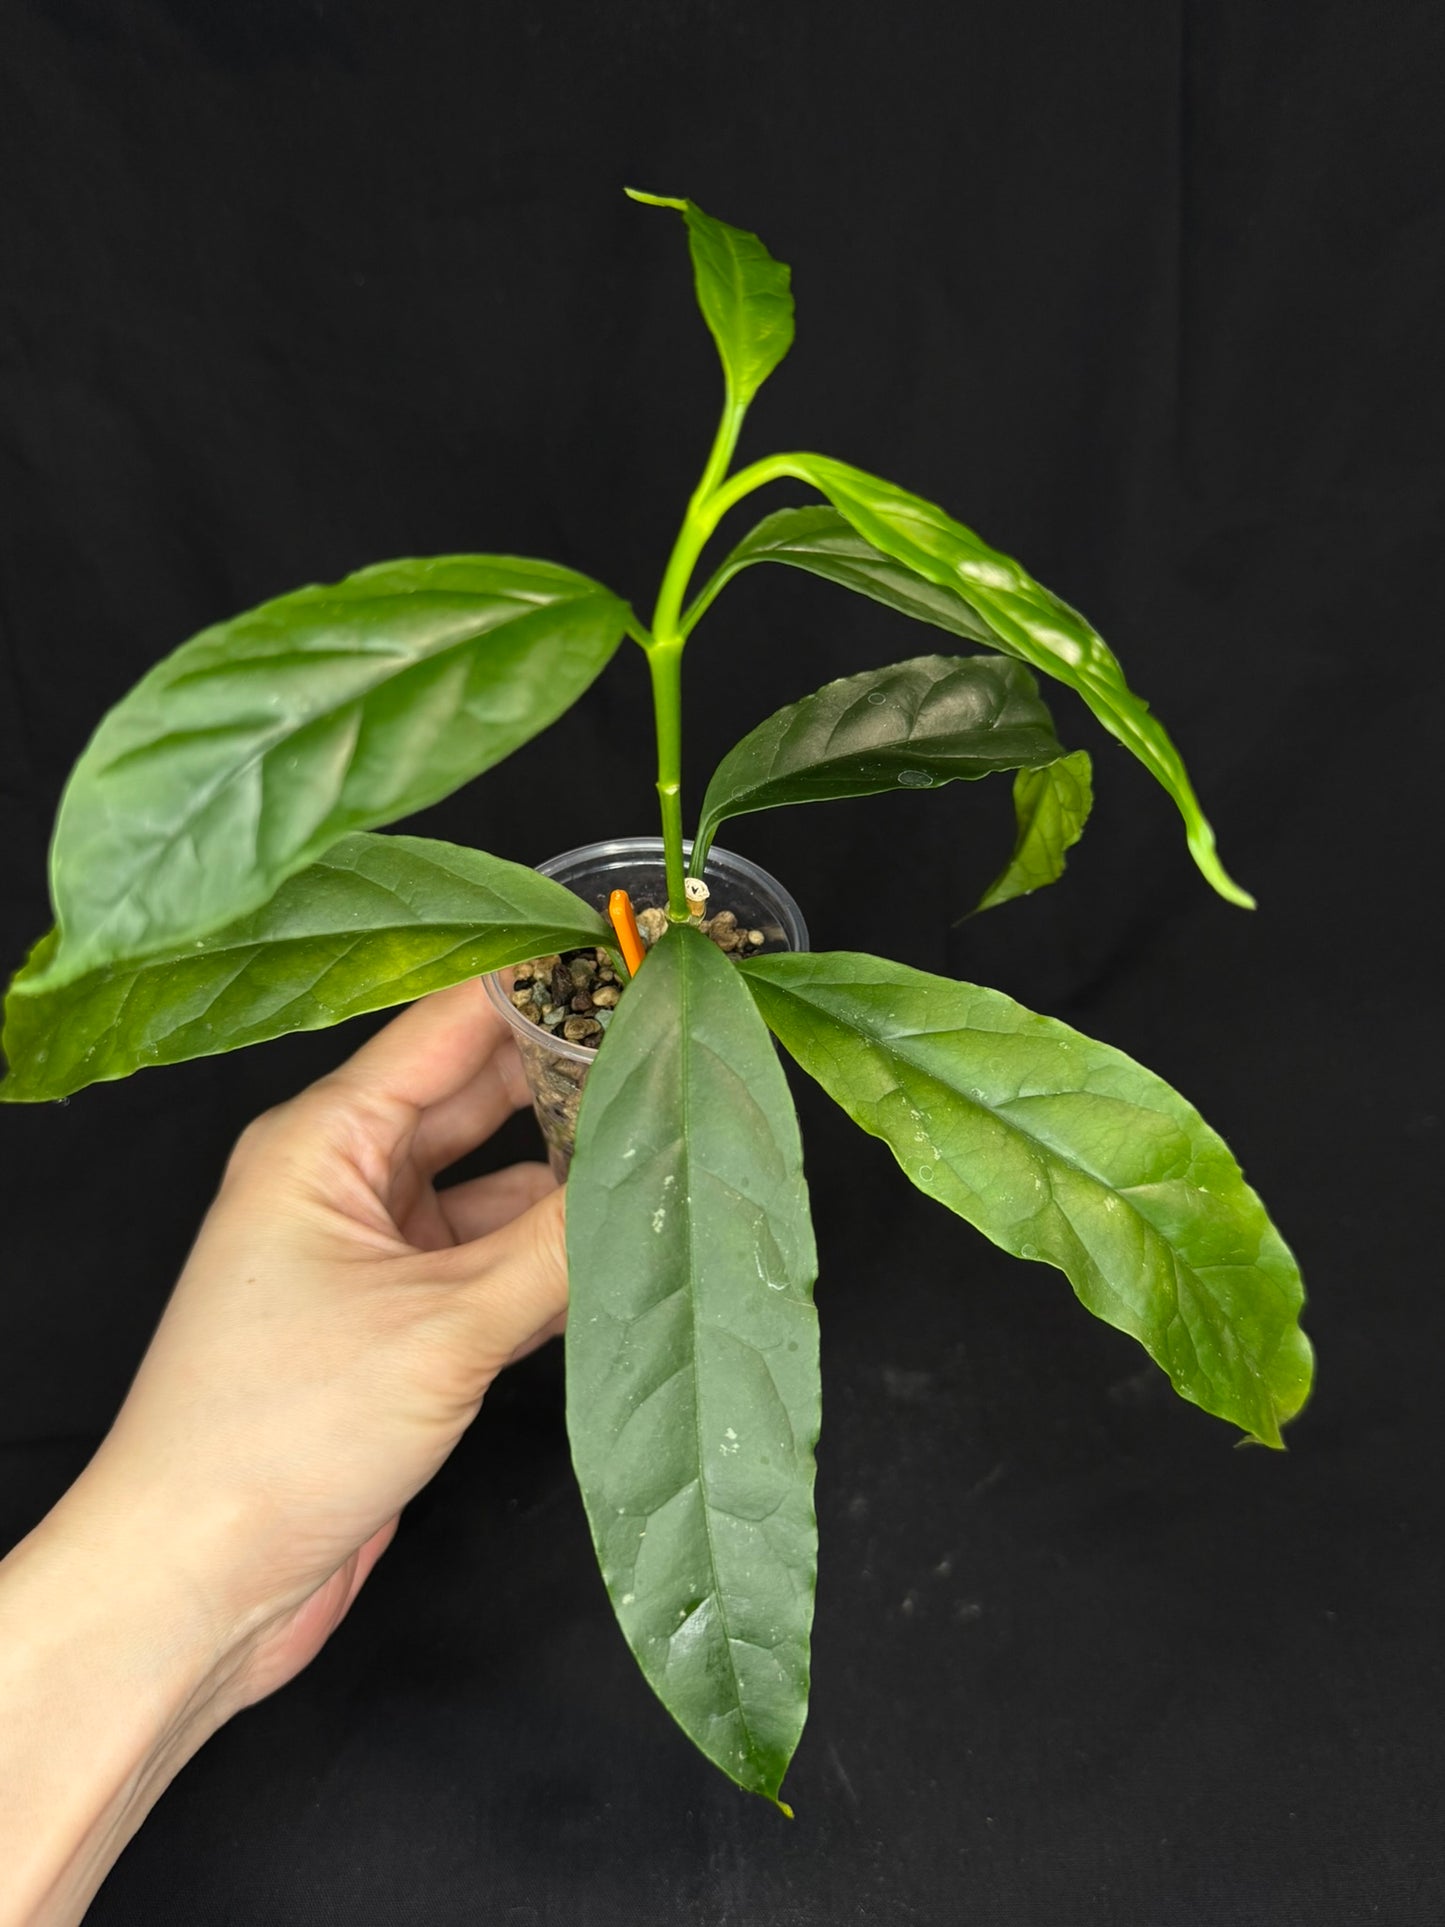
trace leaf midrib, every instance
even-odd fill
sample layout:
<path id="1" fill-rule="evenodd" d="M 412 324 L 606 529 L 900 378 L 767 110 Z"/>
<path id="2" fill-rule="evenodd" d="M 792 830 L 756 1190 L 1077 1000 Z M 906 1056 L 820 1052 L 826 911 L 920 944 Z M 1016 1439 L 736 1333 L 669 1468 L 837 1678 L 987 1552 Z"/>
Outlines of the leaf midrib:
<path id="1" fill-rule="evenodd" d="M 1203 1322 L 1217 1333 L 1228 1333 L 1228 1324 L 1209 1289 L 1207 1271 L 1237 1267 L 1196 1267 L 1138 1205 L 1127 1187 L 1119 1188 L 1072 1156 L 1032 1136 L 1004 1112 L 980 1100 L 961 1094 L 903 1050 L 897 1054 L 912 1074 L 928 1088 L 962 1098 L 967 1107 L 989 1116 L 1033 1153 L 1056 1161 L 1097 1193 L 1120 1200 L 1141 1229 L 1144 1239 L 1163 1252 L 1167 1260 L 1173 1308 L 1169 1326 L 1177 1322 L 1187 1337 L 1197 1373 L 1211 1385 L 1219 1383 L 1205 1367 L 1181 1303 L 1186 1295 L 1206 1314 Z M 1134 1310 L 1102 1267 L 1089 1241 L 1050 1183 L 1050 1201 L 1066 1221 L 1110 1297 L 1128 1311 Z M 1235 1336 L 1233 1341 L 1254 1378 L 1264 1390 L 1270 1406 L 1275 1403 L 1259 1358 Z M 1032 1095 L 1068 1095 L 1064 1092 L 1039 1092 Z"/>
<path id="2" fill-rule="evenodd" d="M 579 605 L 596 596 L 608 597 L 609 592 L 594 589 L 573 595 L 562 595 L 484 630 L 470 629 L 435 651 L 423 655 L 410 650 L 403 659 L 406 665 L 391 675 L 380 677 L 363 692 L 319 707 L 307 714 L 303 723 L 268 733 L 245 760 L 227 767 L 209 789 L 192 798 L 192 806 L 164 839 L 152 845 L 149 855 L 132 875 L 124 892 L 113 899 L 104 917 L 93 927 L 88 942 L 91 948 L 110 926 L 118 912 L 133 893 L 138 880 L 151 875 L 213 801 L 304 728 L 363 708 L 378 691 L 392 684 L 420 665 L 445 661 L 451 655 L 475 642 L 480 635 L 491 635 L 567 603 Z M 335 787 L 338 799 L 355 758 L 357 742 L 352 740 L 346 770 Z M 315 831 L 299 847 L 304 849 L 315 837 Z M 329 820 L 335 809 L 335 802 L 324 820 Z"/>
<path id="3" fill-rule="evenodd" d="M 822 757 L 800 769 L 778 769 L 778 758 L 793 746 L 783 740 L 774 748 L 766 776 L 752 787 L 754 791 L 776 782 L 789 780 L 800 775 L 846 775 L 849 766 L 869 756 L 880 758 L 897 757 L 904 760 L 914 750 L 919 757 L 940 754 L 939 740 L 910 734 L 906 739 L 857 750 L 831 750 L 832 740 L 848 720 L 868 699 L 865 693 L 843 710 L 830 726 L 827 747 Z M 1038 725 L 1003 721 L 996 719 L 978 727 L 978 734 L 994 738 L 1005 731 L 1037 729 Z M 955 777 L 945 777 L 944 781 L 964 776 L 960 770 Z M 978 773 L 997 773 L 990 769 Z"/>
<path id="4" fill-rule="evenodd" d="M 152 969 L 167 969 L 184 962 L 211 963 L 245 951 L 271 955 L 294 946 L 346 937 L 352 950 L 374 937 L 406 934 L 440 938 L 457 931 L 456 948 L 466 941 L 483 938 L 491 934 L 487 923 L 458 919 L 420 919 L 413 922 L 378 923 L 363 929 L 318 929 L 270 937 L 260 936 L 206 945 L 203 951 L 181 949 L 152 954 L 127 963 L 97 966 L 63 987 L 67 991 L 92 979 L 123 971 L 137 981 Z M 555 934 L 582 936 L 581 931 L 565 932 L 561 926 L 526 922 L 521 927 L 530 930 L 529 944 Z M 35 987 L 18 980 L 12 986 L 13 995 L 49 995 L 53 993 L 42 983 Z"/>
<path id="5" fill-rule="evenodd" d="M 688 1293 L 692 1327 L 691 1355 L 694 1399 L 694 1434 L 699 1490 L 712 1586 L 726 1649 L 728 1678 L 740 1724 L 754 1767 L 761 1765 L 761 1753 L 743 1705 L 742 1691 L 733 1657 L 733 1636 L 730 1629 L 711 1524 L 709 1489 L 705 1471 L 701 1417 L 702 1396 L 699 1369 L 700 1308 L 695 1288 Z M 690 1260 L 696 1260 L 695 1216 L 692 1205 L 691 1152 L 692 1076 L 690 1060 L 682 1084 L 679 1191 L 687 1222 L 687 1241 Z M 679 972 L 679 1018 L 683 1052 L 691 1059 L 693 1036 L 689 1015 L 691 999 L 691 966 L 684 953 Z M 697 1276 L 696 1262 L 689 1262 L 689 1276 Z"/>
<path id="6" fill-rule="evenodd" d="M 896 757 L 905 763 L 911 750 L 920 757 L 939 754 L 937 747 L 911 734 L 904 740 L 861 750 L 830 750 L 839 730 L 866 704 L 874 690 L 860 692 L 829 724 L 823 756 L 801 768 L 779 770 L 779 759 L 794 748 L 790 724 L 782 724 L 780 736 L 766 749 L 769 759 L 765 773 L 744 788 L 734 789 L 732 804 L 720 814 L 716 808 L 708 811 L 707 822 L 714 827 L 731 814 L 747 813 L 740 806 L 764 794 L 770 786 L 803 778 L 846 780 L 863 756 Z M 979 736 L 996 737 L 1006 731 L 1040 730 L 1042 724 L 1004 720 L 1004 707 L 1012 691 L 1005 691 L 999 710 L 990 721 L 976 726 Z M 992 764 L 971 772 L 959 770 L 945 775 L 941 781 L 974 780 L 1010 767 L 1037 769 L 1045 764 Z M 923 693 L 912 720 L 916 725 L 933 693 L 950 678 L 942 675 Z M 725 763 L 714 778 L 727 774 Z M 808 699 L 793 707 L 801 709 Z"/>
<path id="7" fill-rule="evenodd" d="M 1179 1307 L 1180 1279 L 1181 1273 L 1196 1282 L 1191 1295 L 1210 1304 L 1214 1303 L 1207 1289 L 1206 1275 L 1187 1262 L 1161 1229 L 1142 1211 L 1127 1189 L 1119 1189 L 1078 1161 L 1050 1146 L 1041 1147 L 1052 1157 L 1075 1172 L 1086 1182 L 1109 1195 L 1120 1199 L 1143 1227 L 1146 1235 L 1157 1239 L 1169 1258 L 1174 1280 L 1176 1316 L 1182 1318 L 1182 1312 Z M 960 1100 L 969 1108 L 988 1115 L 1015 1138 L 1037 1153 L 1040 1148 L 1040 1141 L 1031 1137 L 1014 1120 L 982 1100 L 959 1091 L 948 1085 L 907 1051 L 900 1049 L 896 1053 L 914 1074 L 924 1079 L 930 1086 L 945 1092 L 953 1099 Z M 1261 1364 L 1252 1351 L 1236 1338 L 1240 1353 L 1264 1391 L 1271 1410 L 1276 1410 L 1277 1403 Z M 878 1036 L 854 1022 L 827 1011 L 828 1021 L 853 1034 L 866 1044 L 879 1048 L 888 1048 Z M 794 992 L 785 988 L 783 993 L 805 1009 L 813 1008 Z M 937 1036 L 942 1033 L 918 1031 L 909 1033 L 910 1037 Z M 1079 1237 L 1096 1269 L 1097 1261 L 1087 1243 Z M 1040 1093 L 1034 1095 L 1067 1095 L 1067 1092 Z M 894 1089 L 902 1096 L 902 1092 L 895 1079 Z M 1201 1375 L 1210 1378 L 1200 1364 Z M 1071 1228 L 1080 1235 L 1070 1218 Z M 761 979 L 771 984 L 774 980 Z M 1211 1267 L 1223 1270 L 1229 1267 Z M 1197 1350 L 1195 1363 L 1199 1364 Z"/>

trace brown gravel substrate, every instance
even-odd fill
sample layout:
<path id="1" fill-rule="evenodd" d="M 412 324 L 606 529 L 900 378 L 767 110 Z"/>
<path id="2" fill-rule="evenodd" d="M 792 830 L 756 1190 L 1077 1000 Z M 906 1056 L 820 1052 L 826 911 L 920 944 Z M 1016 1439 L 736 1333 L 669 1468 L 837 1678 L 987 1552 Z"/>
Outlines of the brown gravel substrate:
<path id="1" fill-rule="evenodd" d="M 585 948 L 536 959 L 517 967 L 510 992 L 511 1003 L 540 1030 L 572 1044 L 594 1049 L 600 1042 L 626 984 L 613 967 L 606 950 Z M 695 926 L 722 950 L 739 958 L 757 952 L 766 941 L 762 930 L 741 928 L 734 913 L 723 909 Z M 637 912 L 638 928 L 645 944 L 652 945 L 668 927 L 664 909 L 652 907 Z"/>

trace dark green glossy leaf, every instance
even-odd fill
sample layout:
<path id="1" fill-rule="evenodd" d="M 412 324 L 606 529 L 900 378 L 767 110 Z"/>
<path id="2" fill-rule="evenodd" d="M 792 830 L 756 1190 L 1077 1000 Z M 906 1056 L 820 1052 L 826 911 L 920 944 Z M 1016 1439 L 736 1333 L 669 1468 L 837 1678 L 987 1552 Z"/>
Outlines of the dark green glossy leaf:
<path id="1" fill-rule="evenodd" d="M 1058 760 L 1063 754 L 1032 675 L 1018 663 L 996 656 L 961 658 L 933 655 L 839 679 L 769 717 L 725 755 L 706 790 L 693 865 L 698 874 L 720 823 L 732 816 L 782 805 L 934 786 Z"/>
<path id="2" fill-rule="evenodd" d="M 996 638 L 990 628 L 957 593 L 924 578 L 867 541 L 840 512 L 823 503 L 775 511 L 758 524 L 726 558 L 710 586 L 714 594 L 729 578 L 756 562 L 770 561 L 801 569 L 868 597 L 912 619 L 923 621 L 956 635 L 992 646 Z"/>
<path id="3" fill-rule="evenodd" d="M 980 899 L 977 909 L 986 909 L 1027 894 L 1056 880 L 1066 868 L 1066 852 L 1080 839 L 1092 805 L 1091 761 L 1086 751 L 1076 751 L 1038 769 L 1020 769 L 1013 786 L 1017 830 L 1016 841 L 1009 863 Z"/>
<path id="4" fill-rule="evenodd" d="M 333 585 L 303 588 L 201 633 L 154 668 L 104 719 L 70 779 L 60 810 L 50 865 L 60 939 L 48 975 L 56 983 L 208 934 L 262 904 L 282 882 L 350 831 L 392 821 L 435 801 L 496 763 L 560 715 L 604 667 L 622 635 L 627 607 L 597 583 L 553 564 L 503 557 L 461 556 L 378 564 Z"/>
<path id="5" fill-rule="evenodd" d="M 54 933 L 44 938 L 10 988 L 3 1041 L 9 1068 L 0 1099 L 30 1101 L 58 1098 L 91 1083 L 123 1077 L 139 1068 L 225 1051 L 296 1030 L 321 1028 L 538 955 L 573 946 L 611 942 L 611 933 L 596 913 L 563 886 L 522 866 L 465 848 L 408 836 L 353 834 L 307 869 L 288 880 L 262 909 L 206 938 L 138 962 L 99 968 L 54 990 L 45 986 Z"/>
<path id="6" fill-rule="evenodd" d="M 819 1409 L 817 1323 L 810 1295 L 816 1264 L 795 1116 L 781 1064 L 735 966 L 701 935 L 682 926 L 656 944 L 624 997 L 586 1084 L 568 1188 L 569 1314 L 566 1339 L 568 1422 L 576 1466 L 603 1574 L 623 1631 L 654 1691 L 701 1750 L 742 1786 L 775 1798 L 805 1720 L 816 1551 L 812 1487 Z"/>
<path id="7" fill-rule="evenodd" d="M 656 196 L 628 188 L 629 197 L 643 204 L 679 210 L 686 223 L 698 303 L 721 357 L 730 398 L 744 408 L 791 347 L 794 329 L 789 267 L 775 260 L 755 234 L 729 226 L 705 213 L 689 200 Z"/>
<path id="8" fill-rule="evenodd" d="M 1175 802 L 1184 820 L 1189 848 L 1203 876 L 1228 900 L 1251 908 L 1254 900 L 1228 877 L 1216 854 L 1214 834 L 1198 803 L 1178 751 L 1145 702 L 1130 689 L 1117 658 L 1085 618 L 1029 576 L 1017 561 L 995 550 L 937 506 L 886 481 L 824 456 L 792 454 L 774 459 L 773 468 L 815 485 L 866 539 L 925 580 L 957 595 L 987 625 L 993 644 L 1078 691 L 1104 726 L 1144 764 Z"/>
<path id="9" fill-rule="evenodd" d="M 1297 1267 L 1223 1141 L 1176 1091 L 1122 1053 L 1022 1007 L 995 991 L 931 976 L 876 957 L 836 952 L 759 958 L 741 967 L 767 1021 L 793 1056 L 866 1131 L 885 1139 L 910 1179 L 1006 1250 L 1062 1269 L 1088 1310 L 1139 1340 L 1183 1396 L 1273 1446 L 1308 1394 L 1312 1353 L 1297 1321 L 1304 1297 Z"/>

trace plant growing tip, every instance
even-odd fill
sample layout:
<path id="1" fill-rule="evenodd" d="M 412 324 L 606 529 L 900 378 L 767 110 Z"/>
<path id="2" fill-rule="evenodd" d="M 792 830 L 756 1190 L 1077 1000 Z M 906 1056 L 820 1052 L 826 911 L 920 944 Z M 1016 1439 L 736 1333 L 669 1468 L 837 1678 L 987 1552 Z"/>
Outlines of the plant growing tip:
<path id="1" fill-rule="evenodd" d="M 1143 1346 L 1181 1396 L 1274 1447 L 1312 1384 L 1298 1268 L 1224 1143 L 1177 1093 L 1123 1054 L 983 989 L 861 954 L 755 953 L 738 964 L 702 932 L 712 840 L 728 819 L 772 808 L 1012 775 L 1017 839 L 980 909 L 1057 880 L 1090 812 L 1090 760 L 1058 739 L 1037 678 L 1071 689 L 1153 775 L 1179 811 L 1198 870 L 1229 901 L 1253 902 L 1225 873 L 1178 750 L 1087 619 L 934 503 L 828 456 L 790 451 L 732 468 L 747 407 L 793 343 L 791 273 L 756 237 L 682 200 L 626 189 L 630 198 L 683 216 L 699 307 L 720 355 L 724 406 L 645 625 L 614 591 L 557 564 L 494 554 L 398 560 L 286 595 L 204 631 L 161 662 L 103 720 L 67 784 L 51 849 L 55 926 L 16 975 L 5 1005 L 6 1099 L 38 1102 L 132 1072 L 327 1024 L 541 956 L 551 960 L 542 1019 L 605 1035 L 582 1092 L 569 1190 L 568 1427 L 601 1572 L 636 1661 L 682 1729 L 738 1784 L 775 1802 L 806 1718 L 817 1539 L 811 1482 L 820 1411 L 814 1245 L 796 1121 L 774 1038 L 927 1194 L 1003 1249 L 1061 1271 L 1084 1306 Z M 649 662 L 669 925 L 648 953 L 626 890 L 612 893 L 608 921 L 564 885 L 486 852 L 380 831 L 489 770 L 582 697 L 628 634 Z M 938 649 L 826 684 L 765 718 L 724 756 L 706 787 L 689 860 L 683 818 L 682 667 L 687 642 L 733 577 L 762 561 L 802 570 L 925 625 Z M 776 479 L 800 481 L 822 499 L 765 516 L 696 587 L 700 555 L 730 510 Z M 586 951 L 615 949 L 629 983 L 592 982 Z"/>
<path id="2" fill-rule="evenodd" d="M 685 212 L 690 204 L 684 199 L 660 196 L 630 187 L 624 187 L 624 193 L 635 202 L 651 206 L 664 207 Z"/>

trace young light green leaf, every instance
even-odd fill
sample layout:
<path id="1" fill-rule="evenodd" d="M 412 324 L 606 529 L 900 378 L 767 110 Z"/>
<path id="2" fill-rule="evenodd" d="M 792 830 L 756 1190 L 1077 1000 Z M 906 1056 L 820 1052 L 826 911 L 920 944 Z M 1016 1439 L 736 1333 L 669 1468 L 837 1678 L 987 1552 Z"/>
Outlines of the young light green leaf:
<path id="1" fill-rule="evenodd" d="M 1066 868 L 1066 852 L 1080 839 L 1092 805 L 1091 762 L 1087 752 L 1076 751 L 1040 768 L 1019 770 L 1013 787 L 1018 836 L 1009 863 L 980 899 L 977 910 L 983 910 L 1027 894 L 1056 880 Z"/>
<path id="2" fill-rule="evenodd" d="M 735 968 L 705 937 L 680 926 L 655 944 L 622 1001 L 585 1088 L 568 1188 L 569 1311 L 566 1344 L 568 1422 L 574 1459 L 604 1577 L 622 1629 L 654 1691 L 699 1748 L 741 1786 L 775 1799 L 806 1715 L 817 1537 L 811 1492 L 819 1410 L 817 1322 L 811 1298 L 816 1262 L 795 1115 L 778 1055 Z"/>
<path id="3" fill-rule="evenodd" d="M 321 1028 L 538 955 L 613 940 L 601 918 L 563 886 L 526 868 L 471 849 L 409 836 L 355 834 L 343 839 L 312 866 L 287 880 L 263 908 L 205 938 L 137 962 L 100 967 L 51 989 L 45 968 L 56 937 L 46 936 L 13 982 L 6 1002 L 4 1047 L 9 1066 L 0 1100 L 48 1100 L 143 1068 L 221 1052 L 297 1030 Z"/>
<path id="4" fill-rule="evenodd" d="M 707 788 L 692 861 L 692 874 L 700 874 L 718 826 L 729 817 L 782 805 L 937 785 L 1055 761 L 1063 754 L 1032 675 L 1018 663 L 998 656 L 959 658 L 932 655 L 839 679 L 769 717 L 725 755 Z"/>
<path id="5" fill-rule="evenodd" d="M 347 833 L 398 819 L 435 801 L 499 761 L 565 711 L 607 663 L 623 634 L 627 606 L 596 582 L 550 563 L 495 556 L 455 556 L 377 564 L 332 585 L 302 588 L 201 633 L 160 663 L 107 715 L 75 768 L 62 802 L 51 857 L 52 891 L 60 936 L 47 976 L 52 985 L 206 935 L 263 904 L 281 883 Z"/>
<path id="6" fill-rule="evenodd" d="M 767 476 L 789 475 L 816 486 L 866 540 L 927 581 L 958 596 L 987 625 L 993 645 L 1068 685 L 1083 697 L 1103 725 L 1143 763 L 1175 802 L 1184 821 L 1189 848 L 1203 876 L 1228 900 L 1252 908 L 1254 900 L 1229 877 L 1216 854 L 1214 834 L 1198 803 L 1179 753 L 1144 701 L 1131 690 L 1117 659 L 1089 622 L 1037 582 L 1015 560 L 995 550 L 937 506 L 886 481 L 831 459 L 809 453 L 767 458 Z"/>
<path id="7" fill-rule="evenodd" d="M 745 408 L 770 373 L 785 356 L 793 340 L 793 308 L 789 267 L 773 258 L 757 236 L 711 217 L 689 200 L 658 196 L 627 188 L 628 195 L 639 203 L 678 210 L 685 219 L 699 307 L 720 352 L 730 400 Z"/>
<path id="8" fill-rule="evenodd" d="M 925 622 L 964 638 L 992 646 L 996 638 L 989 627 L 956 592 L 926 579 L 867 541 L 842 514 L 825 503 L 779 510 L 763 519 L 727 556 L 705 591 L 709 603 L 732 576 L 755 563 L 769 561 L 801 569 L 868 597 L 912 619 Z M 696 620 L 690 611 L 687 626 Z"/>
<path id="9" fill-rule="evenodd" d="M 1022 1007 L 995 991 L 936 977 L 873 956 L 835 953 L 765 956 L 740 967 L 770 1026 L 795 1058 L 866 1131 L 885 1140 L 912 1181 L 1014 1255 L 1059 1267 L 1089 1311 L 1136 1338 L 1167 1373 L 1180 1395 L 1275 1447 L 1282 1424 L 1300 1410 L 1309 1389 L 1313 1353 L 1297 1322 L 1304 1295 L 1296 1265 L 1227 1147 L 1181 1096 L 1125 1054 Z"/>

